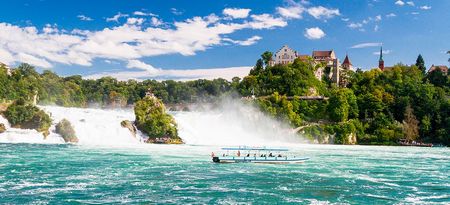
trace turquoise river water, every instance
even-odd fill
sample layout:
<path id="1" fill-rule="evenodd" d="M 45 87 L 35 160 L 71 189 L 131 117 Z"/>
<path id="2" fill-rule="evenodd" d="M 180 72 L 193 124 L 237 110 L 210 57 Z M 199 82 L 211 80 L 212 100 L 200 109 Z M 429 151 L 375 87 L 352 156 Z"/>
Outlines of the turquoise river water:
<path id="1" fill-rule="evenodd" d="M 310 161 L 300 164 L 278 165 L 252 164 L 215 164 L 211 162 L 210 156 L 211 151 L 217 151 L 220 147 L 208 146 L 176 145 L 138 145 L 126 147 L 106 147 L 58 144 L 15 144 L 5 143 L 0 145 L 0 204 L 115 204 L 119 203 L 142 204 L 156 203 L 191 204 L 347 204 L 450 204 L 450 148 L 386 147 L 362 146 L 301 145 L 290 148 L 292 155 L 310 157 Z"/>

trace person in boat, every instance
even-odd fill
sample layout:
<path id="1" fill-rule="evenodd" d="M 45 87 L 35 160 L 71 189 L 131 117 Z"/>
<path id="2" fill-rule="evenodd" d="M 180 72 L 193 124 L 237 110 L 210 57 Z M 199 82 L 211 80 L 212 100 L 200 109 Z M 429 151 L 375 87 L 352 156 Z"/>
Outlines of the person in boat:
<path id="1" fill-rule="evenodd" d="M 269 157 L 273 157 L 273 154 L 271 153 L 270 152 Z"/>
<path id="2" fill-rule="evenodd" d="M 280 154 L 278 154 L 278 157 L 282 157 L 282 155 Z"/>
<path id="3" fill-rule="evenodd" d="M 250 153 L 249 152 L 246 156 L 246 157 L 250 157 Z"/>

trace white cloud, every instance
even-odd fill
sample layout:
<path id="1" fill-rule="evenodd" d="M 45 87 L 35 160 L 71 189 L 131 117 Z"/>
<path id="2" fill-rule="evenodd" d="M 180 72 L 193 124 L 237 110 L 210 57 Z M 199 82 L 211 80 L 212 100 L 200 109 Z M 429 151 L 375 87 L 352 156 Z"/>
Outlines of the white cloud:
<path id="1" fill-rule="evenodd" d="M 307 12 L 312 16 L 317 19 L 327 19 L 331 18 L 335 16 L 339 16 L 340 14 L 339 9 L 329 9 L 322 6 L 317 6 L 319 7 L 312 7 L 307 9 Z"/>
<path id="2" fill-rule="evenodd" d="M 90 17 L 83 15 L 78 15 L 77 18 L 78 18 L 82 21 L 92 21 L 95 20 Z"/>
<path id="3" fill-rule="evenodd" d="M 11 56 L 11 53 L 4 49 L 1 49 L 0 47 L 0 63 L 5 63 L 3 64 L 9 65 L 16 61 L 15 60 L 13 56 L 12 54 Z"/>
<path id="4" fill-rule="evenodd" d="M 392 53 L 392 50 L 383 50 L 383 55 Z M 373 51 L 373 55 L 380 55 L 380 52 L 378 51 L 374 52 Z"/>
<path id="5" fill-rule="evenodd" d="M 158 16 L 155 14 L 151 13 L 147 13 L 140 11 L 136 11 L 132 13 L 134 14 L 132 15 L 139 16 Z"/>
<path id="6" fill-rule="evenodd" d="M 164 23 L 164 22 L 156 17 L 151 17 L 151 23 L 152 25 L 157 27 L 163 25 Z"/>
<path id="7" fill-rule="evenodd" d="M 153 67 L 154 66 L 145 63 L 139 60 L 133 59 L 131 60 L 129 60 L 127 66 L 125 67 L 130 68 L 136 68 L 148 71 L 148 72 L 155 73 L 159 71 L 160 70 Z"/>
<path id="8" fill-rule="evenodd" d="M 374 20 L 377 21 L 381 21 L 382 19 L 381 15 L 377 15 Z"/>
<path id="9" fill-rule="evenodd" d="M 249 24 L 251 28 L 256 29 L 272 29 L 276 27 L 283 27 L 287 26 L 287 22 L 284 19 L 280 18 L 273 17 L 272 15 L 266 14 L 263 14 L 259 15 L 251 15 L 251 17 L 253 20 L 253 21 L 248 23 L 248 26 Z"/>
<path id="10" fill-rule="evenodd" d="M 236 44 L 244 46 L 248 46 L 252 45 L 256 43 L 263 38 L 259 36 L 252 36 L 254 37 L 249 38 L 246 40 L 240 41 L 240 40 L 224 39 L 224 41 L 226 41 Z"/>
<path id="11" fill-rule="evenodd" d="M 106 21 L 109 22 L 113 21 L 115 22 L 119 22 L 119 19 L 124 17 L 128 17 L 130 15 L 124 14 L 123 14 L 119 12 L 120 13 L 118 13 L 112 17 L 108 18 L 106 18 Z"/>
<path id="12" fill-rule="evenodd" d="M 223 46 L 225 42 L 231 42 L 238 45 L 247 46 L 256 43 L 262 37 L 254 36 L 244 40 L 231 40 L 228 35 L 243 29 L 272 29 L 286 26 L 287 22 L 282 17 L 275 17 L 269 14 L 260 14 L 258 15 L 251 15 L 250 19 L 239 22 L 211 15 L 203 17 L 196 17 L 176 22 L 165 28 L 151 26 L 143 23 L 145 19 L 132 17 L 127 18 L 127 22 L 121 25 L 94 31 L 77 29 L 69 31 L 48 25 L 41 29 L 32 26 L 22 27 L 5 23 L 0 23 L 0 59 L 8 64 L 20 62 L 25 60 L 34 65 L 46 68 L 52 67 L 56 63 L 71 65 L 91 66 L 95 59 L 110 60 L 127 63 L 147 57 L 172 54 L 180 54 L 185 56 L 194 55 L 198 52 L 204 51 L 216 46 Z M 117 21 L 125 15 L 120 13 L 109 21 Z"/>
<path id="13" fill-rule="evenodd" d="M 368 43 L 364 43 L 353 45 L 351 48 L 357 49 L 360 48 L 375 47 L 379 47 L 382 46 L 382 43 L 374 42 L 370 42 Z"/>
<path id="14" fill-rule="evenodd" d="M 18 53 L 16 57 L 19 62 L 29 63 L 29 64 L 44 68 L 50 68 L 52 67 L 50 63 L 46 60 L 42 58 L 40 58 L 24 53 Z"/>
<path id="15" fill-rule="evenodd" d="M 377 25 L 375 25 L 374 30 L 376 33 L 379 29 L 379 26 Z"/>
<path id="16" fill-rule="evenodd" d="M 145 20 L 146 19 L 141 18 L 137 18 L 131 17 L 132 18 L 127 18 L 127 24 L 134 25 L 142 25 Z"/>
<path id="17" fill-rule="evenodd" d="M 390 13 L 386 15 L 387 18 L 396 17 L 396 14 L 394 13 Z"/>
<path id="18" fill-rule="evenodd" d="M 401 0 L 399 0 L 395 2 L 395 4 L 401 6 L 405 5 L 405 3 Z"/>
<path id="19" fill-rule="evenodd" d="M 348 27 L 353 29 L 360 28 L 363 26 L 361 23 L 351 23 L 347 25 Z"/>
<path id="20" fill-rule="evenodd" d="M 304 36 L 309 39 L 311 40 L 315 40 L 323 38 L 326 34 L 318 27 L 312 27 L 314 28 L 309 28 L 305 30 Z"/>
<path id="21" fill-rule="evenodd" d="M 421 6 L 420 9 L 425 10 L 430 10 L 431 8 L 431 6 L 430 6 L 424 5 L 426 6 Z"/>
<path id="22" fill-rule="evenodd" d="M 351 19 L 348 18 L 341 18 L 342 21 L 347 22 Z"/>
<path id="23" fill-rule="evenodd" d="M 290 7 L 278 7 L 276 8 L 278 13 L 285 18 L 290 19 L 300 19 L 302 18 L 302 14 L 305 10 L 306 9 L 302 6 L 298 4 L 295 5 Z"/>
<path id="24" fill-rule="evenodd" d="M 172 14 L 177 15 L 182 15 L 183 13 L 184 12 L 177 10 L 179 9 L 173 8 L 171 8 L 171 10 Z"/>
<path id="25" fill-rule="evenodd" d="M 409 1 L 405 3 L 409 5 L 411 6 L 415 6 L 415 3 L 413 1 Z"/>
<path id="26" fill-rule="evenodd" d="M 155 79 L 164 80 L 171 79 L 183 81 L 193 80 L 200 79 L 213 79 L 222 78 L 230 81 L 234 77 L 243 77 L 247 76 L 252 66 L 243 66 L 241 67 L 218 68 L 200 69 L 188 69 L 184 70 L 164 69 L 157 70 L 157 72 L 139 71 L 108 72 L 101 73 L 85 76 L 86 78 L 91 79 L 97 79 L 102 77 L 109 76 L 116 78 L 123 81 L 131 79 L 139 80 L 150 79 Z"/>
<path id="27" fill-rule="evenodd" d="M 248 17 L 251 10 L 252 9 L 248 9 L 232 8 L 226 8 L 223 10 L 223 14 L 232 18 L 237 19 L 242 18 L 246 18 Z"/>
<path id="28" fill-rule="evenodd" d="M 417 12 L 411 12 L 412 15 L 419 15 L 421 13 Z"/>
<path id="29" fill-rule="evenodd" d="M 55 26 L 49 25 L 51 24 L 46 24 L 44 28 L 42 29 L 45 34 L 58 33 L 59 31 L 59 29 Z"/>

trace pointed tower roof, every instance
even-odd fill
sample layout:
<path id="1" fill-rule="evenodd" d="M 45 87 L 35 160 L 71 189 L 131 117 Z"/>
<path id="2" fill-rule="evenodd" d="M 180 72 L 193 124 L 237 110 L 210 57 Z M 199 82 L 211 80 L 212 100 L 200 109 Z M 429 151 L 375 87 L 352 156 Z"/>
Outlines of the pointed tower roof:
<path id="1" fill-rule="evenodd" d="M 351 61 L 350 61 L 347 53 L 346 56 L 342 64 L 345 65 L 352 65 Z"/>
<path id="2" fill-rule="evenodd" d="M 383 51 L 381 46 L 380 51 L 380 56 L 379 61 L 384 61 L 383 58 L 383 54 L 382 50 Z"/>

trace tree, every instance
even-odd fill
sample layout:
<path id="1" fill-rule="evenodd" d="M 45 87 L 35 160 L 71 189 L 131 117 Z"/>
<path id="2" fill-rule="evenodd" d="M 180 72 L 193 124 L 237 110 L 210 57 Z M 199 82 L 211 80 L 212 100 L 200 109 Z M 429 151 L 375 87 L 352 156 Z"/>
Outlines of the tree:
<path id="1" fill-rule="evenodd" d="M 447 54 L 450 54 L 450 51 L 447 51 Z M 450 62 L 450 57 L 448 60 L 449 64 Z"/>
<path id="2" fill-rule="evenodd" d="M 267 66 L 268 66 L 270 61 L 271 61 L 273 56 L 272 52 L 268 51 L 265 51 L 261 56 L 262 59 L 266 67 Z"/>
<path id="3" fill-rule="evenodd" d="M 358 109 L 356 97 L 351 89 L 343 88 L 342 89 L 338 89 L 333 92 L 329 100 L 329 102 L 328 109 L 331 120 L 335 121 L 336 122 L 344 122 L 348 120 L 350 118 L 348 117 L 353 118 L 358 116 Z"/>
<path id="4" fill-rule="evenodd" d="M 152 139 L 163 137 L 167 137 L 173 139 L 179 139 L 177 131 L 177 126 L 174 119 L 171 115 L 167 114 L 164 104 L 160 100 L 155 97 L 146 97 L 141 100 L 137 102 L 134 108 L 136 119 L 135 123 L 137 128 L 141 131 L 146 134 Z"/>
<path id="5" fill-rule="evenodd" d="M 423 58 L 421 54 L 419 54 L 418 58 L 417 56 L 416 64 L 415 64 L 418 68 L 418 69 L 422 71 L 423 74 L 425 74 L 426 70 L 425 63 Z"/>
<path id="6" fill-rule="evenodd" d="M 261 72 L 264 68 L 263 60 L 262 59 L 258 59 L 255 66 L 250 70 L 250 75 L 254 75 L 255 76 L 261 73 Z"/>
<path id="7" fill-rule="evenodd" d="M 408 105 L 406 108 L 404 116 L 403 125 L 403 131 L 407 141 L 409 142 L 414 141 L 416 140 L 419 134 L 419 130 L 418 121 L 413 113 L 413 109 Z"/>
<path id="8" fill-rule="evenodd" d="M 447 81 L 447 76 L 440 70 L 442 69 L 436 69 L 431 72 L 428 73 L 427 78 L 429 81 L 431 83 L 436 86 L 443 87 L 446 85 Z"/>

